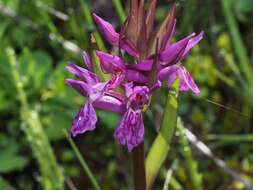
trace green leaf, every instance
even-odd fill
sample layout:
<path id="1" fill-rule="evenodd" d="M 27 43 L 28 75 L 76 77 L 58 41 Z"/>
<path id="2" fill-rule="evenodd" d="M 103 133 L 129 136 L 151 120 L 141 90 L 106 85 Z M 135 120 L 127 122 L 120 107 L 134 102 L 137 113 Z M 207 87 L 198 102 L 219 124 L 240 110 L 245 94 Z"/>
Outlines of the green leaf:
<path id="1" fill-rule="evenodd" d="M 156 138 L 153 143 L 146 160 L 146 173 L 147 189 L 151 189 L 151 187 L 157 175 L 159 170 L 166 158 L 169 150 L 171 140 L 173 135 L 177 120 L 178 104 L 178 100 L 177 102 L 179 83 L 179 77 L 173 84 L 170 89 L 169 92 L 167 99 L 166 106 L 164 112 L 161 128 Z"/>
<path id="2" fill-rule="evenodd" d="M 118 113 L 109 112 L 101 110 L 97 110 L 97 114 L 99 118 L 99 121 L 109 128 L 109 129 L 114 130 L 121 118 L 121 115 L 117 114 Z"/>
<path id="3" fill-rule="evenodd" d="M 20 63 L 19 67 L 20 69 L 20 74 L 21 74 L 24 86 L 27 87 L 27 86 L 35 88 L 37 90 L 41 90 L 41 88 L 45 87 L 46 82 L 48 79 L 53 69 L 52 68 L 52 60 L 50 56 L 45 52 L 41 51 L 37 51 L 31 52 L 28 48 L 24 48 L 22 55 L 18 59 Z"/>
<path id="4" fill-rule="evenodd" d="M 71 126 L 72 120 L 72 119 L 65 113 L 56 112 L 51 115 L 50 114 L 51 119 L 50 126 L 49 125 L 46 129 L 45 127 L 45 131 L 47 135 L 50 140 L 58 140 L 64 137 L 64 134 L 62 132 L 63 129 L 69 130 L 70 126 Z"/>
<path id="5" fill-rule="evenodd" d="M 8 181 L 5 180 L 5 179 L 0 176 L 0 189 L 4 189 L 2 190 L 10 188 L 10 183 L 9 185 Z"/>
<path id="6" fill-rule="evenodd" d="M 15 170 L 20 170 L 24 168 L 28 163 L 29 160 L 26 157 L 18 155 L 17 153 L 19 149 L 18 145 L 14 145 L 5 149 L 0 152 L 0 173 L 6 173 Z"/>

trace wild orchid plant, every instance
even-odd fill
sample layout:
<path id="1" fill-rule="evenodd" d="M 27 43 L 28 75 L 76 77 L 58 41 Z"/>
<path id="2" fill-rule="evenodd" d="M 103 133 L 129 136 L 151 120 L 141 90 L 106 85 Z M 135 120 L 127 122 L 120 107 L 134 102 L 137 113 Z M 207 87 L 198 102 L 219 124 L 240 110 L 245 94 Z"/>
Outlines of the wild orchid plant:
<path id="1" fill-rule="evenodd" d="M 190 88 L 197 96 L 200 92 L 198 88 L 188 71 L 181 65 L 181 61 L 186 57 L 191 48 L 199 42 L 203 36 L 203 31 L 195 37 L 194 33 L 175 43 L 171 44 L 171 40 L 176 24 L 175 14 L 176 10 L 176 5 L 173 6 L 169 12 L 160 23 L 153 31 L 154 20 L 156 5 L 156 0 L 151 0 L 146 11 L 144 8 L 144 0 L 131 0 L 131 6 L 129 15 L 123 24 L 118 34 L 112 25 L 93 13 L 93 17 L 101 33 L 110 44 L 118 48 L 118 55 L 114 55 L 98 51 L 95 52 L 100 61 L 102 72 L 111 76 L 108 81 L 102 81 L 97 74 L 95 70 L 93 61 L 90 60 L 86 52 L 83 52 L 84 61 L 88 69 L 85 69 L 73 64 L 69 63 L 66 69 L 77 76 L 80 80 L 66 79 L 66 83 L 83 96 L 88 98 L 86 104 L 80 109 L 73 122 L 70 132 L 70 136 L 75 136 L 95 129 L 97 118 L 94 108 L 101 109 L 122 114 L 122 117 L 118 124 L 114 133 L 114 138 L 118 140 L 122 145 L 126 145 L 129 152 L 138 148 L 144 140 L 144 126 L 142 113 L 145 106 L 151 102 L 151 95 L 161 87 L 164 80 L 168 80 L 168 88 L 170 88 L 173 82 L 180 76 L 179 91 L 188 91 Z M 126 53 L 132 58 L 132 62 L 125 62 L 123 53 Z M 123 86 L 124 90 L 117 90 Z"/>

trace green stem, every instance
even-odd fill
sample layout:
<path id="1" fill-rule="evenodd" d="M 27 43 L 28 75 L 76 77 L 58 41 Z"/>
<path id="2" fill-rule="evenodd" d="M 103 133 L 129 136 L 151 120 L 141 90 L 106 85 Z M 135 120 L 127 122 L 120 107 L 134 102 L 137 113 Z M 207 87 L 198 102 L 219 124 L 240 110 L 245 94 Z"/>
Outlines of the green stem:
<path id="1" fill-rule="evenodd" d="M 121 23 L 122 25 L 124 23 L 126 16 L 125 17 L 125 12 L 124 11 L 120 0 L 112 0 L 114 4 L 116 10 Z"/>
<path id="2" fill-rule="evenodd" d="M 41 173 L 41 181 L 43 185 L 45 190 L 64 190 L 64 177 L 60 168 L 58 165 L 48 139 L 41 125 L 37 112 L 29 109 L 29 105 L 27 99 L 19 74 L 17 70 L 15 55 L 13 49 L 8 48 L 6 52 L 7 52 L 8 59 L 11 67 L 11 71 L 13 75 L 14 82 L 16 86 L 19 98 L 21 102 L 21 108 L 20 112 L 22 121 L 23 129 L 26 135 L 27 139 L 38 162 Z"/>
<path id="3" fill-rule="evenodd" d="M 87 164 L 79 151 L 74 142 L 71 138 L 68 138 L 68 134 L 66 130 L 67 129 L 63 129 L 63 131 L 70 144 L 80 163 L 84 170 L 92 185 L 94 189 L 95 190 L 101 190 L 95 178 L 89 168 Z"/>
<path id="4" fill-rule="evenodd" d="M 141 143 L 139 146 L 133 149 L 133 160 L 134 178 L 134 182 L 135 190 L 145 190 L 146 188 L 146 183 L 145 166 L 145 156 L 144 147 L 144 143 Z"/>

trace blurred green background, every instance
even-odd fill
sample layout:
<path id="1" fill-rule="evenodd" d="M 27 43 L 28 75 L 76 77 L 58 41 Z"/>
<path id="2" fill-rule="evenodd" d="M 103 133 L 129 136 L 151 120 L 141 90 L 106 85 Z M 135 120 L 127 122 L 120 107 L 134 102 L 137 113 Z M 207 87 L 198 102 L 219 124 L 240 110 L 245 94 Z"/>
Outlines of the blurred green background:
<path id="1" fill-rule="evenodd" d="M 94 12 L 114 25 L 118 32 L 123 16 L 120 11 L 119 0 L 98 0 L 94 1 L 88 0 L 0 0 L 0 185 L 0 189 L 23 189 L 27 190 L 36 189 L 63 189 L 63 182 L 66 189 L 93 189 L 64 134 L 63 129 L 69 130 L 75 115 L 86 100 L 65 84 L 64 79 L 74 77 L 64 69 L 68 61 L 83 66 L 82 50 L 89 50 L 89 35 L 94 32 L 98 42 L 102 44 L 91 17 L 90 12 Z M 182 62 L 192 75 L 201 91 L 199 97 L 195 97 L 192 92 L 180 93 L 179 100 L 179 112 L 185 127 L 210 148 L 214 154 L 222 160 L 239 176 L 253 186 L 253 119 L 252 115 L 253 101 L 253 0 L 180 0 L 176 1 L 169 0 L 157 2 L 156 23 L 165 15 L 174 2 L 178 2 L 177 17 L 177 24 L 174 37 L 174 41 L 182 38 L 194 31 L 198 33 L 203 29 L 205 33 L 203 40 L 191 50 L 189 56 Z M 74 140 L 102 189 L 133 189 L 131 161 L 131 155 L 113 137 L 114 130 L 120 118 L 120 115 L 97 110 L 99 120 L 96 131 L 77 136 Z M 200 184 L 198 188 L 207 190 L 216 189 L 229 189 L 234 190 L 245 189 L 244 184 L 216 165 L 210 157 L 206 157 L 199 149 L 189 143 L 186 136 L 182 135 L 179 130 L 175 134 L 168 157 L 160 172 L 153 189 L 162 189 L 166 178 L 168 169 L 173 168 L 173 174 L 169 181 L 169 189 L 196 189 L 195 184 Z M 146 135 L 145 145 L 147 150 L 154 138 L 161 119 L 168 91 L 165 85 L 155 96 L 150 108 L 144 116 Z M 129 1 L 122 1 L 122 6 L 126 14 L 129 9 Z M 104 41 L 105 48 L 110 52 L 112 48 Z"/>

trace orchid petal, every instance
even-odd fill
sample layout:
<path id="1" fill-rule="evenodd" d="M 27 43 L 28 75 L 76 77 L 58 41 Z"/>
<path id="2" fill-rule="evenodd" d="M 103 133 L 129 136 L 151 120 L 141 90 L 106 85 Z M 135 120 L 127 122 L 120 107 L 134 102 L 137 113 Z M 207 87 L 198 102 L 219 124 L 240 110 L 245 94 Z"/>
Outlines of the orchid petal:
<path id="1" fill-rule="evenodd" d="M 119 33 L 117 33 L 111 24 L 95 14 L 96 13 L 92 13 L 93 17 L 98 26 L 99 30 L 101 33 L 110 44 L 114 46 L 119 46 L 119 41 L 120 37 Z M 121 48 L 125 50 L 129 55 L 134 56 L 136 55 L 136 52 L 128 44 L 123 41 L 121 41 Z"/>
<path id="2" fill-rule="evenodd" d="M 173 36 L 176 24 L 176 19 L 174 19 L 174 22 L 171 33 L 170 34 L 169 38 L 167 42 L 165 50 L 166 49 L 169 47 L 172 37 Z"/>
<path id="3" fill-rule="evenodd" d="M 101 17 L 97 16 L 94 12 L 92 15 L 94 19 L 98 26 L 99 30 L 101 33 L 110 44 L 114 46 L 118 46 L 119 42 L 119 34 L 118 34 L 110 23 L 104 20 Z"/>
<path id="4" fill-rule="evenodd" d="M 168 88 L 170 88 L 174 81 L 178 78 L 179 74 L 177 71 L 175 72 L 174 72 L 169 75 L 168 76 L 168 83 L 167 84 Z M 179 87 L 180 89 L 180 84 Z"/>
<path id="5" fill-rule="evenodd" d="M 65 79 L 66 84 L 71 87 L 75 89 L 77 92 L 83 96 L 88 96 L 88 94 L 90 94 L 92 92 L 92 88 L 84 82 L 82 81 L 70 79 Z"/>
<path id="6" fill-rule="evenodd" d="M 83 52 L 83 56 L 84 62 L 88 68 L 89 71 L 93 71 L 93 69 L 89 58 L 86 52 L 84 50 Z"/>
<path id="7" fill-rule="evenodd" d="M 118 87 L 122 82 L 125 78 L 125 74 L 119 73 L 115 74 L 113 74 L 111 78 L 108 82 L 107 87 L 109 89 L 114 89 Z"/>
<path id="8" fill-rule="evenodd" d="M 148 71 L 152 70 L 152 66 L 154 61 L 153 59 L 149 60 L 145 60 L 142 62 L 138 63 L 133 66 L 133 68 L 137 69 L 141 71 Z"/>
<path id="9" fill-rule="evenodd" d="M 121 144 L 123 145 L 127 144 L 128 150 L 130 152 L 131 152 L 133 148 L 138 146 L 144 139 L 144 128 L 143 117 L 141 113 L 141 111 L 135 112 L 131 110 L 128 110 L 123 116 L 117 126 L 114 134 L 114 138 L 120 141 Z"/>
<path id="10" fill-rule="evenodd" d="M 96 51 L 96 53 L 100 60 L 102 71 L 106 74 L 110 73 L 112 74 L 120 72 L 125 72 L 126 70 L 125 63 L 120 57 L 113 55 L 98 51 Z"/>
<path id="11" fill-rule="evenodd" d="M 181 78 L 180 77 L 179 91 L 183 91 L 185 92 L 189 90 L 190 88 L 194 93 L 194 94 L 198 96 L 200 92 L 200 91 L 192 78 L 189 72 L 182 66 L 180 66 L 180 68 L 175 72 L 169 75 L 168 80 L 168 88 L 169 88 L 179 75 Z"/>
<path id="12" fill-rule="evenodd" d="M 195 35 L 195 33 L 192 34 L 185 38 L 169 46 L 161 53 L 159 59 L 161 60 L 159 61 L 165 62 L 164 64 L 162 63 L 160 64 L 166 65 L 171 64 L 175 62 L 175 63 L 181 60 L 181 57 L 189 41 L 191 37 Z"/>
<path id="13" fill-rule="evenodd" d="M 187 55 L 191 48 L 195 46 L 203 37 L 204 31 L 201 31 L 200 34 L 193 38 L 189 40 L 188 44 L 187 45 L 183 54 L 182 59 L 184 59 Z"/>
<path id="14" fill-rule="evenodd" d="M 92 91 L 89 95 L 89 97 L 92 103 L 96 100 L 102 96 L 103 96 L 103 95 L 106 90 L 105 88 L 108 83 L 109 82 L 102 82 L 98 83 L 96 85 L 92 86 Z"/>
<path id="15" fill-rule="evenodd" d="M 194 81 L 189 72 L 182 66 L 181 66 L 178 72 L 179 72 L 180 77 L 181 76 L 179 88 L 180 91 L 188 91 L 190 88 L 194 93 L 194 94 L 198 96 L 200 92 L 200 91 Z"/>
<path id="16" fill-rule="evenodd" d="M 86 82 L 88 83 L 86 84 L 93 85 L 99 82 L 100 81 L 98 76 L 95 74 L 83 68 L 73 64 L 69 62 L 68 61 L 69 66 L 66 66 L 66 69 L 77 76 L 77 77 Z"/>
<path id="17" fill-rule="evenodd" d="M 130 96 L 133 92 L 133 82 L 130 82 L 122 85 L 125 87 L 125 92 L 127 97 L 131 97 Z"/>
<path id="18" fill-rule="evenodd" d="M 126 51 L 129 55 L 134 57 L 135 56 L 136 56 L 137 49 L 134 47 L 134 45 L 129 44 L 132 43 L 128 40 L 129 41 L 125 40 L 127 41 L 123 40 L 121 40 L 120 43 L 120 48 Z"/>
<path id="19" fill-rule="evenodd" d="M 148 78 L 143 74 L 139 72 L 134 70 L 128 69 L 126 74 L 125 79 L 127 81 L 131 81 L 139 83 L 148 83 Z"/>
<path id="20" fill-rule="evenodd" d="M 157 80 L 161 81 L 162 82 L 169 76 L 175 72 L 178 68 L 178 66 L 176 65 L 172 65 L 174 66 L 168 66 L 160 70 L 157 75 Z"/>
<path id="21" fill-rule="evenodd" d="M 125 102 L 124 102 L 119 99 L 109 95 L 103 95 L 103 96 L 99 98 L 95 101 L 93 103 L 94 107 L 98 108 L 99 109 L 105 110 L 117 113 L 122 114 L 126 111 L 126 106 Z"/>
<path id="22" fill-rule="evenodd" d="M 157 80 L 155 84 L 150 88 L 149 93 L 150 94 L 155 91 L 162 86 L 162 82 L 158 80 Z"/>
<path id="23" fill-rule="evenodd" d="M 94 109 L 92 105 L 88 100 L 87 102 L 80 110 L 76 116 L 72 124 L 72 126 L 70 130 L 70 136 L 74 136 L 74 138 L 77 134 L 81 134 L 86 132 L 87 131 L 91 131 L 95 129 L 95 125 L 97 121 L 97 117 Z"/>

